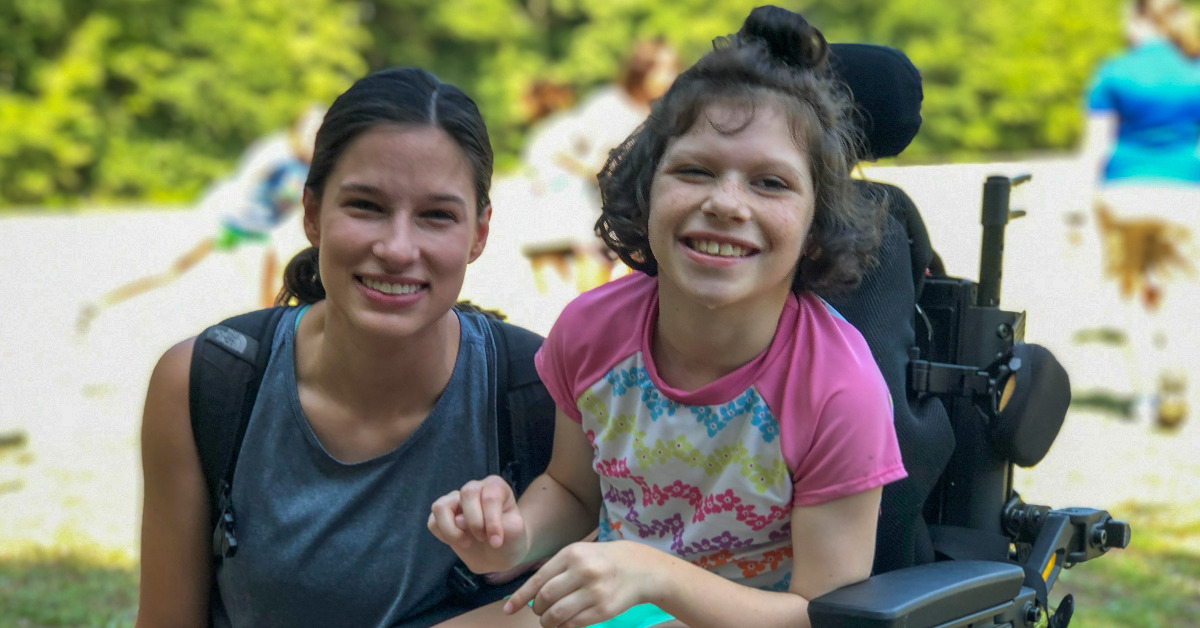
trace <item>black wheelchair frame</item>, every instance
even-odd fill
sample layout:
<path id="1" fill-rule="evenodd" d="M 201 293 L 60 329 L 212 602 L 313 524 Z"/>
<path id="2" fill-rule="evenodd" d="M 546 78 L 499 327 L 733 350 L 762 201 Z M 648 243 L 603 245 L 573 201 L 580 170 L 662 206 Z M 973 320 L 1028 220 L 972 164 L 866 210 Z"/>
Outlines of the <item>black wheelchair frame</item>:
<path id="1" fill-rule="evenodd" d="M 1024 342 L 1025 313 L 1000 309 L 1005 230 L 1010 220 L 1025 213 L 1009 209 L 1012 188 L 1030 179 L 1029 174 L 1015 177 L 991 176 L 984 184 L 981 221 L 983 228 L 979 282 L 947 276 L 927 276 L 916 309 L 917 346 L 910 350 L 907 387 L 910 395 L 939 397 L 946 408 L 956 440 L 952 456 L 923 508 L 927 524 L 949 533 L 938 552 L 940 560 L 887 572 L 812 600 L 809 615 L 814 628 L 909 628 L 1066 627 L 1073 611 L 1073 600 L 1067 595 L 1051 615 L 1049 593 L 1062 570 L 1130 544 L 1130 525 L 1115 520 L 1104 510 L 1085 508 L 1054 508 L 1024 503 L 1013 487 L 1014 465 L 1033 466 L 1043 457 L 1056 436 L 1070 400 L 1069 381 L 1049 352 Z M 1024 395 L 1015 416 L 1003 412 L 1012 395 Z M 1015 382 L 1029 389 L 1014 393 L 1010 384 Z"/>

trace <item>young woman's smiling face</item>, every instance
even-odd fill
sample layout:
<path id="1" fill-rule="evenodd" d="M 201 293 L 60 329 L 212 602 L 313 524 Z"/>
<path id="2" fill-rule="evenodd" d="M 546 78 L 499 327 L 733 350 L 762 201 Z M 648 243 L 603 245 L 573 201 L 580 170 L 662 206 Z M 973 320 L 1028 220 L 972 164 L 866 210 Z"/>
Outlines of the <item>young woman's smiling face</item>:
<path id="1" fill-rule="evenodd" d="M 789 292 L 814 214 L 814 191 L 808 156 L 798 146 L 783 108 L 771 99 L 759 102 L 753 111 L 733 105 L 715 105 L 702 112 L 689 132 L 669 142 L 652 181 L 648 227 L 650 248 L 657 261 L 661 295 L 676 295 L 710 309 L 782 301 Z"/>
<path id="2" fill-rule="evenodd" d="M 401 126 L 385 124 L 362 133 L 344 149 L 318 200 L 306 189 L 304 226 L 310 242 L 320 250 L 320 272 L 330 309 L 339 311 L 356 326 L 391 335 L 410 335 L 439 320 L 457 302 L 468 264 L 482 253 L 488 234 L 491 207 L 478 215 L 471 168 L 457 144 L 443 130 L 429 126 Z"/>

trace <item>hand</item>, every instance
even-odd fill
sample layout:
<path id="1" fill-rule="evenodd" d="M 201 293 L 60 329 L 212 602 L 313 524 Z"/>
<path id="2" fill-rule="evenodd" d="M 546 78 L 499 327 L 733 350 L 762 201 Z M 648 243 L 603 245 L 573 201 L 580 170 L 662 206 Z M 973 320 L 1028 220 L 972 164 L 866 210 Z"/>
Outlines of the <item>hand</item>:
<path id="1" fill-rule="evenodd" d="M 498 476 L 493 475 L 478 481 L 470 481 L 460 489 L 443 496 L 433 503 L 427 526 L 434 536 L 451 547 L 469 569 L 476 573 L 501 572 L 507 571 L 520 563 L 529 551 L 528 535 L 514 495 L 508 483 Z"/>
<path id="2" fill-rule="evenodd" d="M 661 575 L 664 571 L 664 553 L 639 543 L 627 541 L 581 542 L 566 546 L 519 588 L 504 605 L 504 612 L 513 614 L 533 599 L 532 611 L 540 617 L 540 624 L 545 628 L 580 628 L 610 619 L 638 604 L 657 600 L 661 595 Z"/>

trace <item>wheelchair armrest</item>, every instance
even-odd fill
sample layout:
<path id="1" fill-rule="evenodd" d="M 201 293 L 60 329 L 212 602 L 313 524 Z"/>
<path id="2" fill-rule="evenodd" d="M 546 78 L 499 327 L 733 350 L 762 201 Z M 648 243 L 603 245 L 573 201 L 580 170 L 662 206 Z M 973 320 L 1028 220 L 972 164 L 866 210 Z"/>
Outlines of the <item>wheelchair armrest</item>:
<path id="1" fill-rule="evenodd" d="M 814 628 L 900 628 L 916 626 L 938 626 L 978 614 L 981 619 L 1014 600 L 1020 592 L 1025 574 L 1020 565 L 991 561 L 944 561 L 897 570 L 872 577 L 865 581 L 844 587 L 812 600 L 809 607 L 809 617 Z"/>

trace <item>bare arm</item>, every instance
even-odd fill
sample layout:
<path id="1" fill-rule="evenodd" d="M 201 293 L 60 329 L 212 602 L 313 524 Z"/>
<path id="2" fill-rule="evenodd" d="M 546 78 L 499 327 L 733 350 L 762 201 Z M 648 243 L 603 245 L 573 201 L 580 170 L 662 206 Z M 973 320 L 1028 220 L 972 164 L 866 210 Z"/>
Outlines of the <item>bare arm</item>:
<path id="1" fill-rule="evenodd" d="M 144 479 L 144 497 L 141 540 L 141 583 L 137 624 L 139 628 L 207 625 L 211 564 L 207 523 L 209 516 L 207 491 L 190 424 L 188 385 L 193 338 L 170 348 L 159 361 L 150 380 L 142 425 L 142 455 Z"/>
<path id="2" fill-rule="evenodd" d="M 740 625 L 766 627 L 807 628 L 810 624 L 807 613 L 808 601 L 834 589 L 868 578 L 871 570 L 881 490 L 877 488 L 816 506 L 793 508 L 791 525 L 794 561 L 789 592 L 767 592 L 738 584 L 678 558 L 633 541 L 570 545 L 553 558 L 515 593 L 506 606 L 508 612 L 531 600 L 542 627 L 581 628 L 611 617 L 639 603 L 653 603 L 691 628 L 717 628 Z"/>
<path id="3" fill-rule="evenodd" d="M 518 503 L 531 533 L 531 547 L 526 559 L 533 560 L 547 557 L 570 543 L 581 540 L 596 528 L 601 504 L 599 480 L 591 465 L 595 453 L 580 425 L 560 411 L 556 411 L 556 421 L 552 456 L 545 473 L 534 481 Z"/>

